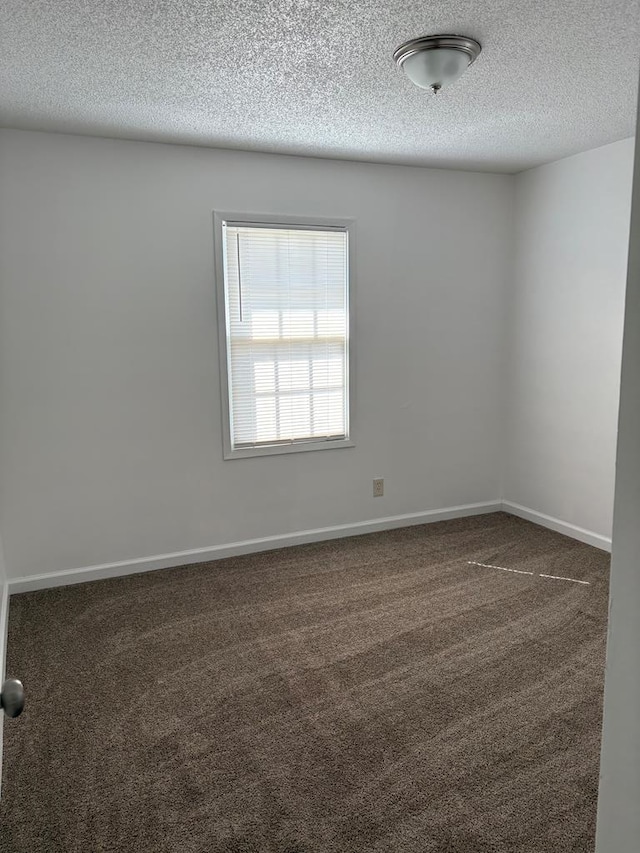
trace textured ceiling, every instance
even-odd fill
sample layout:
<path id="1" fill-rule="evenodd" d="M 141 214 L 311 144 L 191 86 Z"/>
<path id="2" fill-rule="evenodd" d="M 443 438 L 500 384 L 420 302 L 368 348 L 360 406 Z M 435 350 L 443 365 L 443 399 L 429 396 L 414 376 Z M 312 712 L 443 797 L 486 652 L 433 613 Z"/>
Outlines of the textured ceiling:
<path id="1" fill-rule="evenodd" d="M 640 0 L 381 0 L 47 0 L 0 0 L 0 125 L 300 154 L 512 172 L 634 134 L 640 24 Z M 395 46 L 411 37 L 438 32 L 456 32 L 478 38 L 484 53 L 459 81 L 436 97 L 413 86 L 390 59 Z"/>

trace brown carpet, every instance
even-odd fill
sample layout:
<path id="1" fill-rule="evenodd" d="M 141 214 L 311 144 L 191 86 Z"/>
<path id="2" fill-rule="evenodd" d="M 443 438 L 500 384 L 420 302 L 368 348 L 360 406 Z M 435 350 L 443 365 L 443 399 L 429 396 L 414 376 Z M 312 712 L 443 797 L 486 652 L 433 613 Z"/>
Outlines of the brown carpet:
<path id="1" fill-rule="evenodd" d="M 139 853 L 347 853 L 351 851 L 425 853 L 572 853 L 593 851 L 607 608 L 608 555 L 508 515 L 498 513 L 12 597 L 7 673 L 24 679 L 29 703 L 23 717 L 5 724 L 4 788 L 0 811 L 0 850 L 12 853 L 123 851 Z M 588 581 L 590 585 L 539 577 L 543 573 Z M 471 565 L 467 561 L 497 565 L 533 575 Z"/>

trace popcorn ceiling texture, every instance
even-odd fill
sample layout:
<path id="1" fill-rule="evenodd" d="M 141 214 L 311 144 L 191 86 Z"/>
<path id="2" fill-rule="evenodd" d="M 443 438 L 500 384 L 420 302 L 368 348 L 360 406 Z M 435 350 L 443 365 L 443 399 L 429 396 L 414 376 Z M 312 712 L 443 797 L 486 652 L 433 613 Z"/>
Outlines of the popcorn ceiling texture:
<path id="1" fill-rule="evenodd" d="M 640 0 L 419 0 L 125 0 L 0 0 L 0 125 L 5 126 L 353 159 L 513 172 L 634 134 L 640 24 Z M 455 84 L 436 97 L 413 86 L 391 60 L 393 49 L 409 38 L 436 32 L 459 32 L 479 39 L 484 51 L 473 67 Z"/>

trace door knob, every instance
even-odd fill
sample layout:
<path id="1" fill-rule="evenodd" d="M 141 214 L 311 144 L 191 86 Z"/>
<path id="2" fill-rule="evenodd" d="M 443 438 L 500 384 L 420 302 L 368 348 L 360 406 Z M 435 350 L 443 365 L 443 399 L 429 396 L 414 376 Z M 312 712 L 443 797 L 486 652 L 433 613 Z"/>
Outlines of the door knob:
<path id="1" fill-rule="evenodd" d="M 24 707 L 24 688 L 22 682 L 17 679 L 8 679 L 3 682 L 0 692 L 0 706 L 8 717 L 14 718 L 20 715 Z"/>

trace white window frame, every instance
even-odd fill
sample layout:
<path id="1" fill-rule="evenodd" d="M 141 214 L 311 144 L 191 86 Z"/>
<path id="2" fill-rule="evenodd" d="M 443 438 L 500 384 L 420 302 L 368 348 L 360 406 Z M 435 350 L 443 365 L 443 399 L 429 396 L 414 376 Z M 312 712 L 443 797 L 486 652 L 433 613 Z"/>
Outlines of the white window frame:
<path id="1" fill-rule="evenodd" d="M 355 221 L 351 218 L 336 217 L 328 218 L 240 212 L 215 210 L 214 215 L 214 270 L 215 274 L 222 416 L 223 455 L 225 460 L 233 459 L 354 447 L 354 378 L 355 374 L 354 341 Z M 339 229 L 347 232 L 347 306 L 348 316 L 346 356 L 347 360 L 347 406 L 346 419 L 347 437 L 342 439 L 313 439 L 253 447 L 233 448 L 231 433 L 231 410 L 229 372 L 229 348 L 224 271 L 223 226 L 224 222 L 244 225 L 283 226 L 295 228 Z"/>

